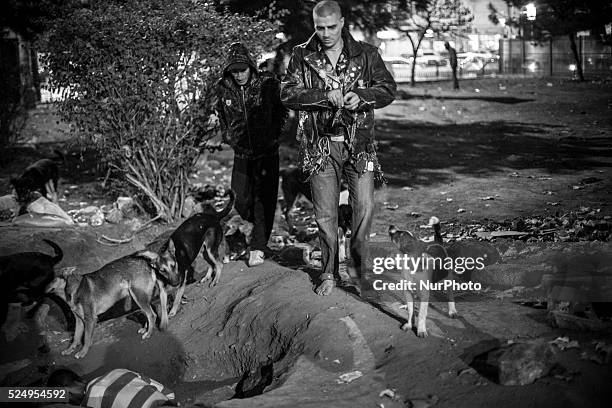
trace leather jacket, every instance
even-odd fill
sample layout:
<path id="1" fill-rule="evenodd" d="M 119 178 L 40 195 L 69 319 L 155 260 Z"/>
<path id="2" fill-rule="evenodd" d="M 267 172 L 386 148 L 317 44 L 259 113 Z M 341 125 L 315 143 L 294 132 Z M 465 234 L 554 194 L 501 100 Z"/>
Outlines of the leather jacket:
<path id="1" fill-rule="evenodd" d="M 257 67 L 245 48 L 241 46 L 230 48 L 230 53 L 227 58 L 222 77 L 216 85 L 215 102 L 224 141 L 232 147 L 237 157 L 252 159 L 278 154 L 279 138 L 287 113 L 279 98 L 280 82 L 273 74 L 265 72 L 258 72 Z M 228 67 L 235 62 L 247 63 L 252 71 L 248 84 L 240 87 L 233 79 L 228 71 Z"/>
<path id="2" fill-rule="evenodd" d="M 329 138 L 330 130 L 337 131 L 338 126 L 344 127 L 345 138 L 350 151 L 350 161 L 360 173 L 370 170 L 374 170 L 378 179 L 383 179 L 382 171 L 377 160 L 374 139 L 374 109 L 389 105 L 395 98 L 396 86 L 395 81 L 384 65 L 377 48 L 366 43 L 357 42 L 345 28 L 342 33 L 344 46 L 341 58 L 344 65 L 339 76 L 330 75 L 326 57 L 315 34 L 305 43 L 295 47 L 285 75 L 281 83 L 281 100 L 287 108 L 299 111 L 298 131 L 296 136 L 300 146 L 300 158 L 302 169 L 309 175 L 315 174 L 325 168 L 329 155 Z M 345 95 L 348 91 L 352 91 L 360 97 L 360 102 L 355 112 L 333 107 L 327 97 L 327 92 L 339 86 Z"/>

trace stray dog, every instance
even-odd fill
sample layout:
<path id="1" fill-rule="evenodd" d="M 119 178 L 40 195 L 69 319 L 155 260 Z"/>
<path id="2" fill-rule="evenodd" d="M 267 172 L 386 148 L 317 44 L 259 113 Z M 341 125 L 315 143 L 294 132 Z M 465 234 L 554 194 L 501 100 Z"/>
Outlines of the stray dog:
<path id="1" fill-rule="evenodd" d="M 49 196 L 54 203 L 58 203 L 57 191 L 58 183 L 58 167 L 55 161 L 50 159 L 41 159 L 26 168 L 24 172 L 20 177 L 11 179 L 11 183 L 14 187 L 17 199 L 22 206 L 31 201 L 33 193 L 39 192 L 43 197 Z"/>
<path id="2" fill-rule="evenodd" d="M 424 260 L 431 259 L 440 259 L 444 261 L 436 263 L 425 261 L 425 267 L 421 267 L 413 273 L 403 269 L 402 278 L 412 282 L 428 281 L 432 283 L 443 281 L 451 281 L 447 288 L 448 304 L 448 313 L 451 318 L 458 317 L 452 289 L 457 272 L 463 274 L 452 269 L 445 269 L 446 260 L 451 259 L 453 265 L 458 265 L 457 260 L 470 258 L 481 261 L 482 267 L 498 262 L 501 258 L 497 250 L 490 244 L 472 240 L 457 241 L 449 244 L 444 243 L 441 233 L 440 222 L 437 217 L 431 217 L 429 223 L 434 229 L 434 241 L 429 243 L 417 239 L 410 232 L 397 230 L 394 226 L 390 226 L 389 231 L 390 238 L 398 247 L 403 254 L 417 258 L 422 256 Z M 420 304 L 417 327 L 417 336 L 422 337 L 427 336 L 426 326 L 429 292 L 425 290 L 420 293 Z M 409 319 L 401 328 L 405 330 L 412 328 L 413 302 L 411 292 L 405 290 L 406 303 Z M 470 276 L 472 270 L 466 267 L 464 275 Z M 430 265 L 434 265 L 433 269 Z"/>
<path id="3" fill-rule="evenodd" d="M 282 169 L 280 173 L 282 177 L 281 187 L 284 199 L 284 205 L 283 212 L 290 231 L 292 234 L 296 229 L 294 225 L 293 225 L 290 213 L 297 199 L 300 195 L 304 197 L 309 201 L 312 202 L 312 195 L 309 182 L 305 181 L 307 177 L 305 173 L 298 167 L 294 168 Z"/>
<path id="4" fill-rule="evenodd" d="M 432 217 L 429 222 L 434 228 L 434 243 L 427 243 L 415 238 L 413 234 L 408 231 L 398 230 L 393 224 L 389 228 L 389 235 L 392 242 L 396 244 L 402 254 L 406 254 L 410 258 L 423 260 L 419 267 L 413 271 L 402 268 L 402 279 L 411 282 L 415 282 L 420 301 L 417 322 L 417 337 L 427 337 L 426 323 L 429 295 L 429 291 L 425 289 L 421 290 L 421 282 L 436 282 L 441 280 L 452 279 L 452 273 L 445 271 L 437 271 L 430 265 L 435 265 L 434 258 L 444 258 L 448 256 L 446 250 L 442 244 L 442 239 L 439 228 L 439 221 L 436 217 Z M 413 295 L 410 290 L 404 290 L 408 320 L 402 327 L 402 330 L 408 330 L 413 328 L 413 316 L 414 312 Z M 448 298 L 449 316 L 453 318 L 457 316 L 452 287 L 448 291 Z"/>
<path id="5" fill-rule="evenodd" d="M 158 251 L 160 257 L 165 259 L 174 258 L 178 265 L 175 276 L 170 277 L 169 282 L 174 286 L 179 286 L 173 301 L 173 305 L 169 313 L 170 318 L 175 316 L 178 311 L 187 281 L 188 270 L 193 270 L 193 264 L 200 253 L 205 261 L 211 266 L 200 282 L 204 282 L 212 277 L 210 287 L 214 286 L 219 282 L 223 266 L 222 260 L 224 260 L 227 250 L 227 244 L 221 220 L 229 214 L 233 207 L 235 199 L 235 194 L 231 188 L 228 192 L 230 200 L 224 209 L 213 214 L 209 212 L 194 214 L 186 220 L 172 233 L 167 241 Z M 146 248 L 153 250 L 157 250 L 155 242 Z"/>
<path id="6" fill-rule="evenodd" d="M 247 250 L 248 246 L 245 234 L 237 228 L 232 229 L 230 228 L 225 234 L 227 244 L 229 260 L 233 261 L 239 259 L 247 254 Z"/>
<path id="7" fill-rule="evenodd" d="M 63 257 L 63 253 L 60 247 L 50 240 L 43 239 L 55 252 L 54 256 L 39 252 L 28 252 L 18 253 L 0 257 L 0 326 L 4 325 L 7 315 L 9 302 L 26 302 L 39 301 L 45 294 L 45 290 L 47 286 L 54 278 L 54 266 L 61 261 Z"/>
<path id="8" fill-rule="evenodd" d="M 66 301 L 75 316 L 75 330 L 73 340 L 70 346 L 61 355 L 72 354 L 82 342 L 82 349 L 75 354 L 75 358 L 82 358 L 87 354 L 92 343 L 94 329 L 97 322 L 98 315 L 105 312 L 120 300 L 131 297 L 145 314 L 147 319 L 147 325 L 137 331 L 143 334 L 141 339 L 146 339 L 151 336 L 155 320 L 155 314 L 151 305 L 151 301 L 156 285 L 160 292 L 160 330 L 165 330 L 168 324 L 167 307 L 167 294 L 163 284 L 157 276 L 160 269 L 172 268 L 172 265 L 162 265 L 165 261 L 157 253 L 150 251 L 139 251 L 113 261 L 107 264 L 97 271 L 82 275 L 74 274 L 74 270 L 54 279 L 47 289 L 48 293 L 54 293 Z"/>

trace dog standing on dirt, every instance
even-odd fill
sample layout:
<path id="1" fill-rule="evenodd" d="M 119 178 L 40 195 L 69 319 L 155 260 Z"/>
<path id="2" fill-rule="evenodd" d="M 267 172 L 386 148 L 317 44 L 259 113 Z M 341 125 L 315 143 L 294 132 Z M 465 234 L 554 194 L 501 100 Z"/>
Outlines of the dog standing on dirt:
<path id="1" fill-rule="evenodd" d="M 55 253 L 53 256 L 40 252 L 29 252 L 17 253 L 0 257 L 0 326 L 4 325 L 7 315 L 9 302 L 23 302 L 40 301 L 45 294 L 45 290 L 47 286 L 54 278 L 54 267 L 63 259 L 63 253 L 60 247 L 55 243 L 47 239 L 43 239 L 48 245 L 52 247 Z"/>
<path id="2" fill-rule="evenodd" d="M 146 326 L 138 330 L 144 340 L 151 336 L 155 321 L 155 314 L 151 306 L 151 302 L 156 285 L 159 289 L 160 295 L 160 330 L 165 330 L 168 324 L 167 307 L 167 295 L 162 281 L 158 278 L 158 274 L 171 276 L 175 275 L 176 264 L 168 263 L 156 253 L 151 251 L 139 251 L 113 261 L 107 264 L 97 271 L 82 275 L 74 274 L 74 269 L 54 279 L 47 289 L 48 293 L 54 293 L 66 301 L 75 316 L 75 330 L 73 340 L 70 346 L 61 355 L 72 354 L 82 344 L 82 348 L 75 354 L 75 358 L 82 358 L 87 354 L 92 344 L 93 334 L 97 321 L 98 315 L 105 312 L 121 299 L 132 298 L 147 317 Z"/>
<path id="3" fill-rule="evenodd" d="M 59 173 L 58 169 L 57 160 L 49 159 L 41 159 L 27 167 L 22 175 L 17 178 L 11 179 L 11 184 L 13 185 L 18 201 L 22 206 L 28 204 L 32 199 L 32 194 L 38 192 L 44 197 L 50 197 L 52 202 L 58 204 L 58 198 L 57 193 Z M 57 150 L 55 152 L 59 159 L 63 160 L 63 154 Z"/>
<path id="4" fill-rule="evenodd" d="M 444 281 L 451 281 L 447 288 L 448 304 L 448 313 L 451 318 L 458 317 L 454 297 L 453 289 L 456 273 L 464 273 L 467 277 L 471 276 L 471 269 L 466 267 L 464 272 L 457 272 L 452 269 L 445 269 L 446 260 L 451 260 L 453 265 L 458 265 L 457 261 L 460 259 L 464 260 L 470 258 L 482 267 L 501 261 L 501 257 L 496 248 L 487 243 L 468 239 L 445 244 L 442 237 L 439 218 L 431 217 L 428 224 L 434 228 L 434 242 L 424 242 L 414 237 L 410 232 L 397 230 L 394 226 L 390 226 L 389 231 L 390 238 L 398 247 L 401 253 L 415 258 L 422 257 L 425 261 L 425 265 L 412 273 L 404 269 L 402 271 L 402 278 L 411 281 L 417 282 L 426 281 L 433 283 Z M 421 291 L 417 328 L 417 336 L 422 337 L 427 336 L 426 327 L 426 319 L 429 295 L 428 290 Z M 407 323 L 403 324 L 402 329 L 407 330 L 413 327 L 412 318 L 414 310 L 412 292 L 405 290 L 406 306 L 409 318 Z M 442 259 L 442 262 L 427 262 L 426 259 Z M 438 267 L 430 267 L 431 264 Z"/>
<path id="5" fill-rule="evenodd" d="M 417 337 L 427 337 L 426 322 L 429 297 L 429 291 L 425 289 L 421 290 L 420 282 L 436 282 L 442 280 L 452 279 L 452 271 L 435 271 L 433 258 L 445 258 L 449 255 L 443 245 L 439 224 L 439 220 L 435 217 L 431 217 L 429 223 L 434 229 L 434 243 L 429 243 L 419 240 L 411 232 L 399 230 L 392 224 L 389 228 L 389 235 L 392 242 L 396 244 L 401 254 L 405 254 L 410 258 L 421 258 L 422 261 L 419 268 L 413 271 L 402 269 L 402 278 L 409 282 L 415 282 L 416 291 L 419 295 L 419 307 L 417 321 Z M 408 317 L 407 322 L 402 326 L 402 330 L 409 330 L 413 328 L 414 301 L 413 294 L 409 289 L 404 291 Z M 448 299 L 449 316 L 453 318 L 457 316 L 452 287 L 447 291 Z"/>
<path id="6" fill-rule="evenodd" d="M 187 281 L 188 271 L 193 269 L 193 265 L 197 257 L 201 253 L 204 260 L 211 266 L 201 282 L 205 281 L 211 278 L 210 287 L 214 286 L 219 282 L 227 249 L 227 244 L 221 220 L 229 214 L 233 207 L 235 199 L 235 193 L 231 189 L 227 192 L 230 197 L 229 201 L 224 209 L 214 213 L 208 212 L 194 214 L 186 220 L 170 235 L 169 239 L 160 245 L 159 239 L 148 245 L 147 249 L 158 252 L 162 259 L 175 259 L 177 263 L 176 275 L 167 280 L 174 286 L 179 286 L 173 301 L 173 305 L 169 313 L 170 318 L 175 316 L 178 311 Z"/>

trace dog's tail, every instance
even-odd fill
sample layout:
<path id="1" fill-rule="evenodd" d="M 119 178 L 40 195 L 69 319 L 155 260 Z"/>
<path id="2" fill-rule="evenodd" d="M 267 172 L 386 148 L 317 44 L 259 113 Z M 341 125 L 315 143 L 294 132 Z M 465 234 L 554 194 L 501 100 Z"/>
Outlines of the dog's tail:
<path id="1" fill-rule="evenodd" d="M 430 224 L 433 228 L 434 232 L 434 242 L 441 244 L 443 243 L 443 239 L 441 233 L 440 221 L 437 217 L 433 216 L 432 216 L 429 221 L 429 226 Z"/>
<path id="2" fill-rule="evenodd" d="M 231 211 L 234 205 L 235 199 L 235 195 L 234 191 L 230 188 L 228 191 L 228 194 L 230 198 L 229 201 L 224 209 L 217 213 L 217 218 L 221 219 L 227 216 Z"/>
<path id="3" fill-rule="evenodd" d="M 53 248 L 55 253 L 55 257 L 53 259 L 55 264 L 59 263 L 62 260 L 63 256 L 63 252 L 61 248 L 55 243 L 52 241 L 45 239 L 43 239 L 47 244 Z"/>

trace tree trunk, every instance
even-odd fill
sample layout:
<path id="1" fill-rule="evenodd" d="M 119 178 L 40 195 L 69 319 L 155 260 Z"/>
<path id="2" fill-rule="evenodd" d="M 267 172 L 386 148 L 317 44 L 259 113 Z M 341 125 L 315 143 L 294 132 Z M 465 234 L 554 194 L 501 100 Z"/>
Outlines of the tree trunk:
<path id="1" fill-rule="evenodd" d="M 411 87 L 415 87 L 416 83 L 415 82 L 415 69 L 416 57 L 418 50 L 412 38 L 409 33 L 407 33 L 407 37 L 409 40 L 411 45 L 412 51 L 413 59 L 411 67 Z"/>
<path id="2" fill-rule="evenodd" d="M 575 59 L 578 76 L 580 81 L 584 81 L 584 76 L 582 68 L 582 62 L 581 57 L 578 52 L 575 39 L 575 34 L 576 33 L 572 32 L 568 34 L 570 41 L 571 49 Z"/>

